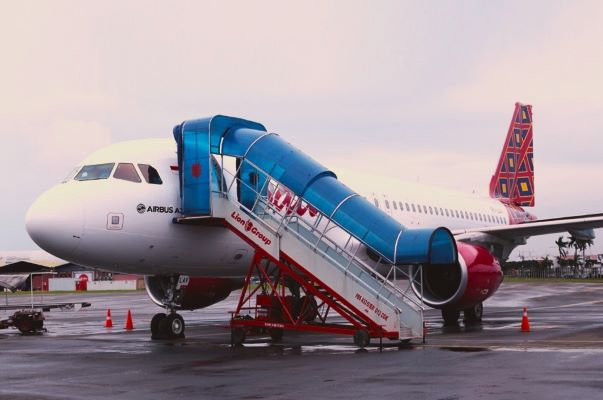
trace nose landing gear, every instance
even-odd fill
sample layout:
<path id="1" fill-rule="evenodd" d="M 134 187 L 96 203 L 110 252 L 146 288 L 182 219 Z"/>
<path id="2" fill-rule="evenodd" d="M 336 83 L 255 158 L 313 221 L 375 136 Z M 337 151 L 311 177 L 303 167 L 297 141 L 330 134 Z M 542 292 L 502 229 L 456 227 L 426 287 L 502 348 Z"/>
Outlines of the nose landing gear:
<path id="1" fill-rule="evenodd" d="M 179 301 L 181 296 L 178 276 L 171 276 L 169 282 L 165 297 L 162 301 L 168 313 L 159 313 L 154 315 L 150 323 L 152 338 L 154 340 L 167 340 L 184 338 L 185 324 L 183 317 L 175 311 L 179 306 Z"/>
<path id="2" fill-rule="evenodd" d="M 153 340 L 160 340 L 184 338 L 185 324 L 184 320 L 181 315 L 173 312 L 168 315 L 164 313 L 159 313 L 154 316 L 151 321 L 151 331 Z"/>

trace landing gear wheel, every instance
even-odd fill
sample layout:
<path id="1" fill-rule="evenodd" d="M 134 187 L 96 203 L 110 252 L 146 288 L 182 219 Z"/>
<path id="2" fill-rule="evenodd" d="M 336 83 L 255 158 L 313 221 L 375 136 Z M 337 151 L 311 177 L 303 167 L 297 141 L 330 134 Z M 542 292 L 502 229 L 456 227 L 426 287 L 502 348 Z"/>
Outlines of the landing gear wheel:
<path id="1" fill-rule="evenodd" d="M 281 328 L 270 328 L 269 331 L 269 333 L 273 342 L 277 342 L 281 341 L 284 333 L 284 330 Z"/>
<path id="2" fill-rule="evenodd" d="M 154 340 L 162 339 L 166 338 L 162 334 L 160 330 L 160 322 L 166 318 L 167 317 L 165 313 L 159 313 L 154 315 L 151 321 L 150 327 L 152 336 L 150 337 Z"/>
<path id="3" fill-rule="evenodd" d="M 184 338 L 185 323 L 183 317 L 177 313 L 173 313 L 168 315 L 166 319 L 168 323 L 168 329 L 170 338 Z"/>
<path id="4" fill-rule="evenodd" d="M 237 346 L 241 345 L 245 341 L 246 335 L 245 329 L 240 327 L 236 327 L 231 330 L 231 343 L 233 346 Z"/>
<path id="5" fill-rule="evenodd" d="M 165 339 L 171 339 L 184 338 L 184 330 L 185 326 L 183 318 L 178 314 L 174 313 L 169 315 L 168 315 L 163 318 L 159 317 L 158 328 L 160 338 Z"/>
<path id="6" fill-rule="evenodd" d="M 370 343 L 370 337 L 368 331 L 362 329 L 355 332 L 353 337 L 354 343 L 354 344 L 360 348 L 364 348 L 368 346 Z"/>
<path id="7" fill-rule="evenodd" d="M 483 314 L 483 303 L 480 303 L 475 306 L 474 307 L 463 310 L 464 316 L 464 320 L 465 324 L 470 324 L 477 323 L 481 322 Z"/>
<path id="8" fill-rule="evenodd" d="M 447 326 L 454 326 L 458 324 L 458 320 L 460 316 L 460 311 L 452 309 L 442 309 L 441 314 L 442 312 L 442 317 L 444 321 L 444 325 Z"/>

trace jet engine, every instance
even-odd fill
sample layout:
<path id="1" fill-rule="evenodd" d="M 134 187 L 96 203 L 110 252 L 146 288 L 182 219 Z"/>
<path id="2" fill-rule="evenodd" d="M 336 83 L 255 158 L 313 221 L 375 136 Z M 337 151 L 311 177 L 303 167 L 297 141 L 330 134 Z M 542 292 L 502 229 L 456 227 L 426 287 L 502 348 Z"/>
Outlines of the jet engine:
<path id="1" fill-rule="evenodd" d="M 453 265 L 431 265 L 423 266 L 422 278 L 424 283 L 421 288 L 421 275 L 412 273 L 411 286 L 416 295 L 423 298 L 424 303 L 430 307 L 442 310 L 442 314 L 446 323 L 455 323 L 462 309 L 465 313 L 465 321 L 481 320 L 482 302 L 494 294 L 503 280 L 503 275 L 499 262 L 491 253 L 482 247 L 476 245 L 460 242 L 456 242 L 459 254 L 458 263 Z"/>
<path id="2" fill-rule="evenodd" d="M 192 310 L 206 307 L 223 300 L 234 290 L 242 287 L 242 279 L 206 277 L 162 276 L 145 276 L 145 282 L 146 290 L 151 300 L 160 307 L 165 307 L 167 306 L 176 310 Z"/>

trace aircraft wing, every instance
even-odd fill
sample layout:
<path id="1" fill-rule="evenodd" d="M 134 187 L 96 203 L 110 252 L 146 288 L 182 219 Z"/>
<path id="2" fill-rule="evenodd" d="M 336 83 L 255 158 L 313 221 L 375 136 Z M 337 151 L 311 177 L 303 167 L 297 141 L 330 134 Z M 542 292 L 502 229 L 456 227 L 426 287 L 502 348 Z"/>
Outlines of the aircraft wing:
<path id="1" fill-rule="evenodd" d="M 603 228 L 603 213 L 598 214 L 593 214 L 531 221 L 515 225 L 505 225 L 452 231 L 453 235 L 457 236 L 484 233 L 482 234 L 489 234 L 504 239 L 508 239 L 525 238 L 533 236 L 550 234 L 571 231 L 582 231 L 592 229 Z"/>

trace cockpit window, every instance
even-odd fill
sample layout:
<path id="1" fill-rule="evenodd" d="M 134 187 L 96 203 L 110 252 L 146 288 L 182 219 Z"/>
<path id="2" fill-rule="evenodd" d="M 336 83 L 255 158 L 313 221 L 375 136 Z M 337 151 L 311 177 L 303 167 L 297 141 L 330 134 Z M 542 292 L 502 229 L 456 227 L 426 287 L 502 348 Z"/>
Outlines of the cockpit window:
<path id="1" fill-rule="evenodd" d="M 126 180 L 127 181 L 139 183 L 142 182 L 133 164 L 129 163 L 119 163 L 114 173 L 113 177 L 116 179 Z"/>
<path id="2" fill-rule="evenodd" d="M 103 179 L 107 179 L 110 175 L 113 168 L 115 164 L 113 163 L 106 163 L 108 164 L 88 165 L 83 167 L 74 179 L 78 181 L 96 180 Z"/>
<path id="3" fill-rule="evenodd" d="M 145 164 L 138 164 L 138 166 L 146 182 L 152 184 L 162 184 L 162 181 L 158 172 L 155 168 L 149 165 Z"/>
<path id="4" fill-rule="evenodd" d="M 73 179 L 77 173 L 80 169 L 80 167 L 75 167 L 75 168 L 71 170 L 69 174 L 60 182 L 65 183 Z"/>

